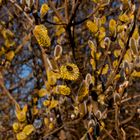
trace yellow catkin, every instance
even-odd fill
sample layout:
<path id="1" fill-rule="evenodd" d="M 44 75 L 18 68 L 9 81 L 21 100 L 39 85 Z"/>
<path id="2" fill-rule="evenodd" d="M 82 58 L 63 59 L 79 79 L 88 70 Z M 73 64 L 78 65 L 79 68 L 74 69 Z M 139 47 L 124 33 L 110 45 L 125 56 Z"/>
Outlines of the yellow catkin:
<path id="1" fill-rule="evenodd" d="M 52 86 L 56 84 L 58 78 L 59 79 L 60 78 L 60 74 L 58 73 L 56 73 L 50 70 L 47 70 L 47 77 L 48 81 L 47 79 L 48 85 L 47 86 L 51 85 Z"/>
<path id="2" fill-rule="evenodd" d="M 95 22 L 89 21 L 88 20 L 86 25 L 91 32 L 96 33 L 98 31 L 98 27 Z"/>
<path id="3" fill-rule="evenodd" d="M 47 95 L 47 90 L 45 88 L 41 88 L 38 93 L 39 97 L 43 97 Z"/>
<path id="4" fill-rule="evenodd" d="M 131 19 L 129 19 L 128 15 L 126 15 L 125 13 L 119 16 L 119 20 L 123 22 L 127 22 Z"/>
<path id="5" fill-rule="evenodd" d="M 99 32 L 98 40 L 100 41 L 104 39 L 106 35 L 106 31 L 104 27 L 100 27 Z"/>
<path id="6" fill-rule="evenodd" d="M 61 78 L 63 79 L 72 80 L 77 80 L 79 76 L 79 70 L 77 66 L 78 65 L 76 65 L 72 63 L 67 63 L 66 65 L 62 65 L 60 69 L 61 74 Z"/>
<path id="7" fill-rule="evenodd" d="M 17 140 L 26 140 L 27 139 L 27 135 L 23 132 L 19 132 L 21 133 L 17 133 L 16 136 Z"/>
<path id="8" fill-rule="evenodd" d="M 10 61 L 12 61 L 15 55 L 14 51 L 9 51 L 6 55 L 6 59 Z"/>
<path id="9" fill-rule="evenodd" d="M 52 101 L 51 99 L 51 102 L 48 108 L 48 109 L 52 109 L 56 107 L 57 106 L 59 102 L 58 101 L 53 99 Z"/>
<path id="10" fill-rule="evenodd" d="M 115 33 L 117 24 L 116 25 L 116 21 L 113 19 L 112 18 L 109 22 L 109 29 L 111 33 Z"/>
<path id="11" fill-rule="evenodd" d="M 27 125 L 26 125 L 23 130 L 23 131 L 27 136 L 30 135 L 34 130 L 35 132 L 35 129 L 33 125 L 31 124 Z"/>
<path id="12" fill-rule="evenodd" d="M 44 25 L 40 24 L 42 25 L 36 25 L 33 31 L 33 33 L 38 43 L 41 47 L 49 47 L 51 45 L 51 41 L 48 35 L 48 33 L 47 29 Z"/>
<path id="13" fill-rule="evenodd" d="M 14 132 L 18 132 L 20 128 L 19 123 L 15 122 L 14 124 L 13 122 L 13 128 Z"/>
<path id="14" fill-rule="evenodd" d="M 87 83 L 84 81 L 82 82 L 84 83 L 82 83 L 80 88 L 78 92 L 78 101 L 81 102 L 84 98 L 85 97 L 88 95 L 89 91 Z"/>
<path id="15" fill-rule="evenodd" d="M 139 36 L 139 31 L 138 27 L 136 27 L 132 36 L 135 40 L 138 40 Z"/>
<path id="16" fill-rule="evenodd" d="M 44 106 L 48 107 L 51 103 L 51 101 L 49 100 L 45 100 L 43 103 Z"/>
<path id="17" fill-rule="evenodd" d="M 22 122 L 26 121 L 26 117 L 27 109 L 27 105 L 25 105 L 22 110 L 18 108 L 16 108 L 16 111 L 15 111 L 17 119 L 21 122 Z"/>
<path id="18" fill-rule="evenodd" d="M 49 8 L 48 4 L 44 3 L 45 4 L 42 4 L 40 11 L 40 15 L 42 19 L 45 15 L 46 15 L 50 8 Z"/>
<path id="19" fill-rule="evenodd" d="M 57 86 L 56 87 L 55 93 L 57 94 L 68 95 L 70 94 L 70 88 L 65 85 L 59 85 Z"/>

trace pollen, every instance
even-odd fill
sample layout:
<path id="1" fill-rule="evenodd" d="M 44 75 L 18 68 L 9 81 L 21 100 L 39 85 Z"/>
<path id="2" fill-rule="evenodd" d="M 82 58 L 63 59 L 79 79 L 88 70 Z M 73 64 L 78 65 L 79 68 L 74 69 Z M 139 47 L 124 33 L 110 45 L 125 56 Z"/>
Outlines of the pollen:
<path id="1" fill-rule="evenodd" d="M 60 85 L 56 86 L 56 88 L 55 92 L 58 94 L 65 95 L 69 95 L 70 93 L 70 88 L 65 85 Z"/>
<path id="2" fill-rule="evenodd" d="M 60 69 L 61 77 L 62 79 L 73 80 L 77 80 L 79 76 L 79 70 L 77 66 L 78 65 L 76 65 L 72 63 L 69 63 L 65 65 L 62 65 Z"/>

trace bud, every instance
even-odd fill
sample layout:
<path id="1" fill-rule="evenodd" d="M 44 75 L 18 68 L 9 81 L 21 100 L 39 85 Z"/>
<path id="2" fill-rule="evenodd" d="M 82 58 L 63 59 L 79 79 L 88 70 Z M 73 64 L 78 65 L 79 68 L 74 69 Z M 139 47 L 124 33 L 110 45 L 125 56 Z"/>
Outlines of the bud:
<path id="1" fill-rule="evenodd" d="M 138 55 L 138 51 L 137 44 L 135 43 L 137 43 L 135 39 L 134 38 L 130 38 L 130 42 L 129 45 L 131 49 L 131 51 L 134 56 L 137 55 Z"/>
<path id="2" fill-rule="evenodd" d="M 55 47 L 54 54 L 55 60 L 57 60 L 61 57 L 62 53 L 62 46 L 58 45 Z"/>
<path id="3" fill-rule="evenodd" d="M 90 86 L 91 80 L 92 82 L 92 77 L 90 73 L 89 72 L 86 76 L 85 80 L 88 86 L 89 84 Z"/>
<path id="4" fill-rule="evenodd" d="M 95 114 L 95 116 L 99 119 L 101 119 L 102 114 L 100 110 L 97 110 Z"/>
<path id="5" fill-rule="evenodd" d="M 120 101 L 120 94 L 119 94 L 115 92 L 113 95 L 114 101 L 115 103 L 119 101 Z"/>

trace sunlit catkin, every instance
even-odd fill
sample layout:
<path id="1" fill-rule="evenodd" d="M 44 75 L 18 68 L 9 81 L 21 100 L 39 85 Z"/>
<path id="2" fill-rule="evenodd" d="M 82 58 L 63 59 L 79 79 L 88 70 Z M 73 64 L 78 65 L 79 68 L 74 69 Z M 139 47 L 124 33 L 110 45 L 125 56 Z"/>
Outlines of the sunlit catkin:
<path id="1" fill-rule="evenodd" d="M 116 25 L 117 27 L 116 21 L 113 19 L 112 18 L 109 22 L 109 29 L 112 34 L 114 34 L 116 30 Z"/>
<path id="2" fill-rule="evenodd" d="M 86 25 L 91 32 L 96 33 L 98 31 L 98 27 L 97 24 L 91 21 L 87 21 Z"/>
<path id="3" fill-rule="evenodd" d="M 42 4 L 40 11 L 40 15 L 42 19 L 47 13 L 50 8 L 49 8 L 48 4 L 44 3 L 45 4 Z"/>
<path id="4" fill-rule="evenodd" d="M 51 45 L 51 41 L 48 35 L 48 33 L 47 29 L 44 25 L 40 24 L 42 25 L 36 25 L 33 31 L 33 33 L 35 37 L 37 40 L 38 44 L 42 47 L 49 47 Z"/>

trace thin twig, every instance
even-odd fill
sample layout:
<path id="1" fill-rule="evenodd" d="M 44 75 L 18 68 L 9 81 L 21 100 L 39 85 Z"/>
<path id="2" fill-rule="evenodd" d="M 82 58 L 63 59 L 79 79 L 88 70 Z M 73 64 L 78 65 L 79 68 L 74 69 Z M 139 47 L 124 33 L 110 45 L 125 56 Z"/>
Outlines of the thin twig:
<path id="1" fill-rule="evenodd" d="M 63 128 L 70 125 L 74 125 L 78 123 L 82 120 L 83 117 L 82 117 L 78 119 L 73 121 L 68 122 L 64 122 L 64 124 L 58 128 L 57 128 L 51 132 L 50 132 L 43 137 L 43 139 L 45 139 L 49 136 L 54 134 Z"/>
<path id="2" fill-rule="evenodd" d="M 60 14 L 55 7 L 51 0 L 48 0 L 48 2 L 51 8 L 52 8 L 56 15 L 62 23 L 65 23 L 62 16 Z"/>
<path id="3" fill-rule="evenodd" d="M 134 112 L 131 116 L 121 122 L 120 123 L 119 125 L 121 126 L 131 121 L 135 115 L 135 114 Z"/>
<path id="4" fill-rule="evenodd" d="M 115 140 L 115 139 L 105 128 L 103 129 L 108 136 L 113 140 Z"/>
<path id="5" fill-rule="evenodd" d="M 74 21 L 76 22 L 72 23 L 72 26 L 77 25 L 78 25 L 84 22 L 94 15 L 100 8 L 106 5 L 108 4 L 105 4 L 101 5 L 103 4 L 99 4 L 91 14 L 90 14 L 85 18 L 79 21 Z"/>
<path id="6" fill-rule="evenodd" d="M 122 139 L 125 140 L 126 140 L 126 133 L 122 127 L 121 130 L 123 135 Z"/>
<path id="7" fill-rule="evenodd" d="M 133 126 L 128 126 L 127 128 L 133 129 L 133 130 L 137 131 L 137 132 L 140 136 L 140 129 L 137 128 Z"/>
<path id="8" fill-rule="evenodd" d="M 72 24 L 72 22 L 75 16 L 77 11 L 80 4 L 80 0 L 77 0 L 72 12 L 71 16 L 70 17 L 68 25 Z"/>
<path id="9" fill-rule="evenodd" d="M 116 103 L 115 110 L 115 128 L 118 136 L 120 139 L 119 126 L 119 120 L 118 116 L 119 108 L 117 104 Z"/>
<path id="10" fill-rule="evenodd" d="M 23 13 L 27 19 L 28 19 L 30 24 L 33 25 L 34 22 L 33 21 L 27 13 L 25 12 L 24 11 L 21 7 L 20 4 L 19 6 L 15 0 L 10 0 L 11 3 L 22 12 L 23 12 Z"/>
<path id="11" fill-rule="evenodd" d="M 65 16 L 66 22 L 67 24 L 69 19 L 68 14 L 68 0 L 65 0 Z"/>
<path id="12" fill-rule="evenodd" d="M 55 23 L 46 19 L 45 18 L 45 22 L 46 22 L 53 25 L 66 25 L 66 23 Z M 43 22 L 42 21 L 42 23 L 43 23 Z"/>
<path id="13" fill-rule="evenodd" d="M 126 98 L 126 99 L 121 100 L 121 103 L 127 102 L 133 99 L 136 99 L 140 97 L 140 95 L 134 95 L 136 96 Z"/>
<path id="14" fill-rule="evenodd" d="M 110 83 L 111 84 L 113 80 L 116 75 L 116 73 L 117 73 L 121 63 L 122 63 L 124 56 L 126 52 L 129 48 L 129 43 L 130 39 L 132 36 L 134 32 L 136 24 L 136 14 L 137 16 L 136 12 L 134 15 L 134 19 L 132 28 L 130 32 L 129 33 L 128 38 L 126 44 L 126 48 L 125 46 L 120 57 L 118 61 L 118 64 L 114 71 L 114 72 L 110 78 L 108 80 L 106 84 L 106 90 L 109 85 L 110 87 Z"/>
<path id="15" fill-rule="evenodd" d="M 31 33 L 30 33 L 26 35 L 25 35 L 22 40 L 22 43 L 18 46 L 17 47 L 15 51 L 15 53 L 18 53 L 22 48 L 31 38 Z"/>
<path id="16" fill-rule="evenodd" d="M 48 69 L 52 70 L 53 68 L 49 59 L 46 53 L 45 52 L 44 48 L 40 46 L 39 46 L 41 50 L 42 54 L 42 58 L 44 63 L 46 74 Z"/>
<path id="17" fill-rule="evenodd" d="M 12 96 L 8 90 L 6 88 L 4 84 L 4 82 L 1 76 L 0 79 L 0 86 L 2 89 L 2 90 L 9 98 L 14 104 L 14 106 L 15 104 L 18 108 L 19 106 L 18 102 L 13 98 L 15 97 L 12 97 Z"/>

